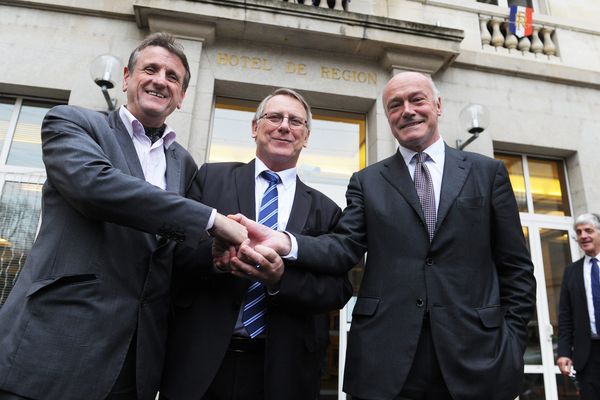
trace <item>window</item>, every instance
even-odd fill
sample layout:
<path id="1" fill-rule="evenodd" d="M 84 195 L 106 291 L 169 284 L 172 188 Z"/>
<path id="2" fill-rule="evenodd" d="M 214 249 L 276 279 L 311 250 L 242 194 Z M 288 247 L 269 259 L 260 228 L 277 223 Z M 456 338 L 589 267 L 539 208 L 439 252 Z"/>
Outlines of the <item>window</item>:
<path id="1" fill-rule="evenodd" d="M 560 159 L 545 158 L 523 154 L 496 153 L 495 157 L 503 161 L 508 171 L 512 187 L 516 197 L 524 232 L 534 265 L 534 273 L 538 284 L 536 312 L 528 327 L 528 341 L 525 353 L 525 379 L 520 399 L 577 399 L 573 382 L 561 376 L 555 364 L 556 356 L 555 352 L 558 333 L 558 305 L 560 290 L 564 269 L 574 258 L 578 258 L 577 244 L 573 241 L 571 212 L 565 163 Z"/>
<path id="2" fill-rule="evenodd" d="M 19 97 L 0 96 L 0 307 L 4 303 L 22 268 L 33 244 L 37 231 L 41 210 L 41 195 L 42 185 L 45 179 L 45 173 L 42 161 L 41 140 L 41 126 L 44 116 L 50 108 L 60 103 L 52 100 Z"/>
<path id="3" fill-rule="evenodd" d="M 21 97 L 0 97 L 0 169 L 4 166 L 23 167 L 30 169 L 43 169 L 41 153 L 41 125 L 44 117 L 50 108 L 59 103 L 46 100 L 29 99 Z"/>

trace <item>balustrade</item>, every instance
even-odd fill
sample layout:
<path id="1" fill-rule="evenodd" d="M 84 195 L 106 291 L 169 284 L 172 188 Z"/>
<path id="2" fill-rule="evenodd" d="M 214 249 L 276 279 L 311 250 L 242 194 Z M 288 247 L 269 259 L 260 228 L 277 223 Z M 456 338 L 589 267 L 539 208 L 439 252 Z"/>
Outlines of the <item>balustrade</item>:
<path id="1" fill-rule="evenodd" d="M 520 53 L 524 54 L 531 53 L 537 57 L 539 55 L 544 55 L 550 58 L 557 56 L 558 51 L 557 46 L 554 41 L 555 28 L 551 26 L 533 24 L 533 31 L 531 35 L 518 39 L 515 35 L 510 32 L 507 18 L 495 17 L 480 15 L 480 35 L 483 48 L 492 48 L 496 50 L 505 49 L 510 53 Z"/>

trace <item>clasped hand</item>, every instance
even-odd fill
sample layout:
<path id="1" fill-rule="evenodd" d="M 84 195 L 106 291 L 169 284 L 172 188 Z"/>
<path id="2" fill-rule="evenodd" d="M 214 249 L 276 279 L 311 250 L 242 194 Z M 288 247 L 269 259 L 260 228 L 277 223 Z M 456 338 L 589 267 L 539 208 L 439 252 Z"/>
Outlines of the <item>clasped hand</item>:
<path id="1" fill-rule="evenodd" d="M 278 252 L 286 255 L 289 251 L 289 239 L 286 234 L 274 231 L 267 227 L 249 219 L 240 214 L 227 216 L 246 228 L 249 238 L 238 245 L 219 238 L 214 239 L 212 251 L 214 266 L 221 271 L 230 273 L 238 277 L 257 281 L 262 283 L 272 292 L 279 290 L 279 283 L 284 271 L 284 263 Z"/>

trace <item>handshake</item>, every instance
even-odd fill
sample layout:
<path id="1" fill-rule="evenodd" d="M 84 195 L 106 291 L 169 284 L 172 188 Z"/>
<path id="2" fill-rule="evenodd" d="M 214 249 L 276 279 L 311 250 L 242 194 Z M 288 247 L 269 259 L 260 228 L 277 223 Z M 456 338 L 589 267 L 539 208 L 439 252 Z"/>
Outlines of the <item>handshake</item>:
<path id="1" fill-rule="evenodd" d="M 217 213 L 214 225 L 210 232 L 215 238 L 212 249 L 214 267 L 221 272 L 227 272 L 242 278 L 255 280 L 265 285 L 270 292 L 277 292 L 279 284 L 284 271 L 284 265 L 280 255 L 290 254 L 291 248 L 291 239 L 286 233 L 273 230 L 240 214 L 225 216 Z"/>

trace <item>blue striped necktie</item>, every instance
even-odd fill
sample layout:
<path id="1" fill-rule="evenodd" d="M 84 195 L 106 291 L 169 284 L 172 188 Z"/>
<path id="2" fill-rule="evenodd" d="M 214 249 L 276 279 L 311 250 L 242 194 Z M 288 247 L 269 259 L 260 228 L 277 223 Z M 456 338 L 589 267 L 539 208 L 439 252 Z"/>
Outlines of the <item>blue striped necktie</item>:
<path id="1" fill-rule="evenodd" d="M 600 335 L 600 280 L 599 273 L 600 275 L 598 264 L 596 258 L 591 258 L 591 265 L 592 263 L 591 272 L 591 281 L 592 295 L 594 310 L 596 333 L 598 335 Z"/>
<path id="2" fill-rule="evenodd" d="M 262 333 L 266 328 L 266 320 L 265 316 L 266 308 L 266 297 L 264 285 L 258 282 L 252 282 L 247 291 L 242 318 L 243 325 L 251 338 L 254 338 Z M 258 222 L 275 230 L 277 229 L 278 213 L 278 195 L 277 184 L 281 182 L 280 178 L 276 173 L 266 170 L 260 174 L 269 184 L 262 198 L 261 204 L 258 215 Z"/>

